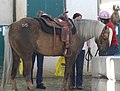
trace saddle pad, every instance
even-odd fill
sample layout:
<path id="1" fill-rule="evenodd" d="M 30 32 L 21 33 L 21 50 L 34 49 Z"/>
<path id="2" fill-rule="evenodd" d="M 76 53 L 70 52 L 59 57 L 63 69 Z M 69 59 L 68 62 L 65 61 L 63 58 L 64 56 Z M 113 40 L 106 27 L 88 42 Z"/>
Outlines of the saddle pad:
<path id="1" fill-rule="evenodd" d="M 41 18 L 33 18 L 36 19 L 38 21 L 41 27 L 42 31 L 46 32 L 47 33 L 54 34 L 54 28 L 47 25 L 43 19 Z M 57 35 L 61 35 L 62 27 L 60 28 L 55 28 L 56 32 Z M 73 24 L 72 33 L 73 34 L 77 33 L 76 32 L 76 29 L 74 24 L 73 23 L 71 19 L 69 19 L 72 24 Z"/>

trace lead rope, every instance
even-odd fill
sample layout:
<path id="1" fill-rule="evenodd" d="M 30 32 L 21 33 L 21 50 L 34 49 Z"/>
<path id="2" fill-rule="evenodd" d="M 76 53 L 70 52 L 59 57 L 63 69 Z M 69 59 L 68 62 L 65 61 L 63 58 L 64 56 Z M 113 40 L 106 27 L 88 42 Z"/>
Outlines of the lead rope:
<path id="1" fill-rule="evenodd" d="M 96 57 L 99 50 L 99 48 L 98 48 L 95 54 Z"/>
<path id="2" fill-rule="evenodd" d="M 88 50 L 85 56 L 85 58 L 87 61 L 87 73 L 89 70 L 89 64 L 90 60 L 94 57 L 93 56 L 91 52 L 91 48 L 88 48 Z M 96 57 L 99 50 L 99 48 L 98 48 L 95 54 Z"/>
<path id="3" fill-rule="evenodd" d="M 89 70 L 89 63 L 93 56 L 91 52 L 91 48 L 88 48 L 88 50 L 85 56 L 85 58 L 87 61 L 87 73 Z"/>

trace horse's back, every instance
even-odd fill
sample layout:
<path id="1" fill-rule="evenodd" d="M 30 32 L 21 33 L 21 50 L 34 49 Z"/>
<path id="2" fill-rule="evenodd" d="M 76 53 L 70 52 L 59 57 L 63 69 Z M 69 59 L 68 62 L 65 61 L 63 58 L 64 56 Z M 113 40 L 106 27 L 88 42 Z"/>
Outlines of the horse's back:
<path id="1" fill-rule="evenodd" d="M 60 51 L 62 48 L 61 44 L 62 46 L 63 44 L 60 39 L 60 36 L 57 35 L 56 38 L 56 44 L 57 42 L 56 46 L 57 50 L 53 51 L 54 41 L 53 34 L 50 34 L 45 32 L 41 29 L 41 25 L 39 23 L 36 19 L 28 18 L 24 18 L 20 20 L 11 24 L 10 29 L 9 35 L 10 41 L 10 43 L 12 47 L 18 54 L 22 54 L 23 53 L 37 51 L 41 53 L 41 54 L 48 55 L 53 55 L 61 53 L 57 51 Z"/>
<path id="2" fill-rule="evenodd" d="M 26 17 L 28 18 L 23 18 L 11 24 L 12 30 L 20 28 L 18 29 L 21 30 L 19 29 L 23 30 L 27 28 L 32 28 L 34 26 L 38 26 L 39 24 L 35 19 L 31 18 L 30 18 Z M 17 29 L 17 31 L 18 31 L 18 30 Z"/>

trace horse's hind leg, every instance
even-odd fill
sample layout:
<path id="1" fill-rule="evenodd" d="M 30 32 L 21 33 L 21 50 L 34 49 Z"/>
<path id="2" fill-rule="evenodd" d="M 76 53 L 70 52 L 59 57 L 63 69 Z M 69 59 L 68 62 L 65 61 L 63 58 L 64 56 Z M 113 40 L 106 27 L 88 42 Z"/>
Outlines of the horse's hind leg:
<path id="1" fill-rule="evenodd" d="M 13 51 L 13 63 L 11 75 L 12 83 L 12 89 L 13 91 L 17 91 L 16 81 L 15 77 L 16 77 L 18 66 L 19 68 L 19 64 L 20 60 L 19 62 L 20 59 L 17 54 Z"/>
<path id="2" fill-rule="evenodd" d="M 29 89 L 29 91 L 34 91 L 33 85 L 31 79 L 31 74 L 32 60 L 32 53 L 31 55 L 27 55 L 25 56 L 24 54 L 23 61 L 23 69 L 24 67 L 23 71 L 23 75 L 25 78 L 27 85 Z"/>

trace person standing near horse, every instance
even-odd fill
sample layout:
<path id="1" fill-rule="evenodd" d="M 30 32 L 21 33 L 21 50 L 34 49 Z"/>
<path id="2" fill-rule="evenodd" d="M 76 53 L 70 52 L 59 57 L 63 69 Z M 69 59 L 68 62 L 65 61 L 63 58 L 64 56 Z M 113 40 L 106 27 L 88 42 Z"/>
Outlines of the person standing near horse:
<path id="1" fill-rule="evenodd" d="M 100 21 L 104 23 L 105 24 L 107 24 L 105 25 L 113 30 L 113 34 L 111 44 L 107 49 L 107 56 L 110 56 L 118 54 L 119 50 L 119 45 L 118 47 L 119 43 L 118 45 L 118 40 L 116 36 L 116 32 L 114 24 L 110 21 L 110 19 L 111 17 L 109 12 L 107 11 L 102 11 L 99 13 L 99 17 Z M 104 55 L 103 54 L 103 56 L 104 56 Z"/>
<path id="2" fill-rule="evenodd" d="M 37 52 L 33 52 L 32 57 L 32 63 L 31 76 L 31 80 L 33 84 L 33 72 L 35 60 L 36 55 L 37 57 L 37 70 L 36 83 L 37 84 L 36 88 L 41 89 L 45 89 L 47 88 L 43 85 L 42 80 L 43 82 L 43 76 L 42 78 L 43 74 L 43 64 L 44 56 Z M 37 18 L 41 17 L 42 13 L 43 14 L 45 13 L 42 11 L 38 11 L 37 14 L 36 18 L 37 16 Z"/>
<path id="3" fill-rule="evenodd" d="M 85 42 L 83 47 L 78 56 L 77 57 L 76 62 L 73 66 L 72 69 L 73 75 L 72 73 L 73 78 L 72 76 L 72 80 L 73 90 L 75 88 L 79 90 L 82 90 L 84 88 L 82 87 L 83 81 L 83 67 L 84 63 L 85 49 L 86 51 L 89 47 L 90 49 L 90 41 L 86 41 L 88 42 Z M 78 21 L 82 19 L 82 15 L 80 13 L 76 13 L 73 15 L 73 19 L 75 20 L 79 20 Z M 76 68 L 76 72 L 75 74 L 75 70 Z"/>

